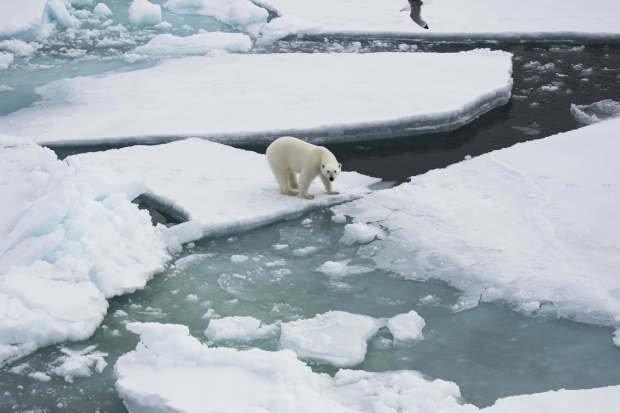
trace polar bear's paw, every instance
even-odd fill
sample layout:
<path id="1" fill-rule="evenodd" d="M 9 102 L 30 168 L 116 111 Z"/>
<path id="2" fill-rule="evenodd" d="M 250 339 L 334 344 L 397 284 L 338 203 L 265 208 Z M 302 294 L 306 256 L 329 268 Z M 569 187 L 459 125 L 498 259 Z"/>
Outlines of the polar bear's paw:
<path id="1" fill-rule="evenodd" d="M 329 191 L 328 194 L 331 195 L 338 195 L 340 194 L 339 191 L 331 190 L 333 191 Z"/>
<path id="2" fill-rule="evenodd" d="M 292 190 L 288 190 L 286 191 L 281 191 L 281 194 L 286 195 L 292 196 L 296 196 L 298 195 L 298 191 Z"/>
<path id="3" fill-rule="evenodd" d="M 305 199 L 312 200 L 314 199 L 314 195 L 308 194 L 307 194 L 304 196 L 303 194 L 299 194 L 299 196 Z"/>

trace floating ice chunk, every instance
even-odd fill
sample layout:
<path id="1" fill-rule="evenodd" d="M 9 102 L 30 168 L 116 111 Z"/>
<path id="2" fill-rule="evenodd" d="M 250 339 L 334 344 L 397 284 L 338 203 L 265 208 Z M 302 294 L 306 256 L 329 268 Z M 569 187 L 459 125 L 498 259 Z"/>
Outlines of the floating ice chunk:
<path id="1" fill-rule="evenodd" d="M 90 6 L 93 4 L 94 0 L 68 0 L 71 4 L 72 6 L 83 7 Z M 98 3 L 101 4 L 103 3 Z"/>
<path id="2" fill-rule="evenodd" d="M 293 350 L 302 359 L 329 363 L 337 367 L 345 367 L 357 365 L 365 359 L 367 347 L 367 339 L 373 335 L 384 325 L 385 321 L 366 316 L 339 311 L 331 311 L 309 319 L 299 320 L 281 324 L 280 348 Z"/>
<path id="3" fill-rule="evenodd" d="M 93 14 L 100 16 L 109 17 L 113 15 L 113 13 L 107 5 L 103 3 L 98 3 L 93 10 Z"/>
<path id="4" fill-rule="evenodd" d="M 66 340 L 83 340 L 92 334 L 103 318 L 107 309 L 106 298 L 141 288 L 154 273 L 162 269 L 169 256 L 160 230 L 152 227 L 148 214 L 130 202 L 140 192 L 141 186 L 134 183 L 114 185 L 108 176 L 77 173 L 75 169 L 58 160 L 53 152 L 23 139 L 0 136 L 0 179 L 3 213 L 0 217 L 0 363 L 43 346 Z"/>
<path id="5" fill-rule="evenodd" d="M 14 57 L 13 53 L 0 52 L 0 71 L 2 71 L 7 70 L 9 66 L 13 63 Z"/>
<path id="6" fill-rule="evenodd" d="M 383 231 L 372 225 L 357 222 L 359 223 L 346 224 L 344 228 L 344 234 L 339 241 L 349 245 L 357 243 L 360 244 L 366 244 L 377 238 L 383 238 Z"/>
<path id="7" fill-rule="evenodd" d="M 205 55 L 214 50 L 223 50 L 231 52 L 246 52 L 252 49 L 252 40 L 246 35 L 239 33 L 203 32 L 186 37 L 180 37 L 169 34 L 163 34 L 156 36 L 147 43 L 134 49 L 135 53 L 151 55 L 178 56 Z"/>
<path id="8" fill-rule="evenodd" d="M 309 256 L 313 254 L 318 251 L 318 247 L 314 246 L 310 246 L 306 247 L 300 248 L 293 250 L 293 254 L 296 256 L 300 257 L 304 257 Z"/>
<path id="9" fill-rule="evenodd" d="M 247 316 L 234 316 L 217 319 L 212 319 L 205 331 L 205 335 L 212 341 L 228 341 L 247 342 L 258 339 L 274 336 L 278 331 L 278 325 L 263 325 L 261 320 Z"/>
<path id="10" fill-rule="evenodd" d="M 618 271 L 620 252 L 620 221 L 616 218 L 620 205 L 620 164 L 617 160 L 620 147 L 617 131 L 620 126 L 620 119 L 612 119 L 582 128 L 487 154 L 412 178 L 411 182 L 370 194 L 363 199 L 331 208 L 335 213 L 347 215 L 359 222 L 380 222 L 390 233 L 371 257 L 379 268 L 390 267 L 398 256 L 410 260 L 409 266 L 433 269 L 428 275 L 445 280 L 471 298 L 463 305 L 457 305 L 456 310 L 474 305 L 483 291 L 483 300 L 504 299 L 519 308 L 522 303 L 528 308 L 533 302 L 552 302 L 555 314 L 582 321 L 617 326 L 613 318 L 620 315 L 620 296 L 609 292 L 618 289 Z"/>
<path id="11" fill-rule="evenodd" d="M 328 261 L 321 265 L 315 270 L 330 276 L 341 276 L 371 272 L 375 269 L 363 266 L 348 265 L 351 260 L 349 258 L 348 260 L 338 261 Z"/>
<path id="12" fill-rule="evenodd" d="M 267 21 L 268 16 L 268 12 L 251 1 L 245 0 L 168 0 L 164 5 L 164 7 L 175 13 L 184 14 L 194 14 L 211 16 L 235 28 L 244 30 L 253 34 L 258 34 L 259 31 Z"/>
<path id="13" fill-rule="evenodd" d="M 172 59 L 152 68 L 97 76 L 69 78 L 55 81 L 35 90 L 42 99 L 30 107 L 0 118 L 0 133 L 35 137 L 40 143 L 117 142 L 125 140 L 168 141 L 171 137 L 192 136 L 227 142 L 269 142 L 285 133 L 311 135 L 317 140 L 338 141 L 399 136 L 406 130 L 407 134 L 453 130 L 468 123 L 489 110 L 507 103 L 510 98 L 512 85 L 512 55 L 500 51 L 474 50 L 461 53 L 335 53 L 228 54 Z M 253 69 L 239 72 L 238 67 L 250 67 Z M 141 58 L 135 52 L 126 58 Z M 304 73 L 304 82 L 299 82 L 299 73 Z M 426 79 L 420 83 L 409 79 Z"/>
<path id="14" fill-rule="evenodd" d="M 613 342 L 616 346 L 620 347 L 620 329 L 616 329 L 614 335 Z"/>
<path id="15" fill-rule="evenodd" d="M 248 256 L 244 255 L 239 255 L 235 254 L 230 257 L 230 260 L 235 263 L 242 263 L 246 262 L 249 258 Z"/>
<path id="16" fill-rule="evenodd" d="M 154 25 L 162 21 L 161 7 L 160 5 L 151 3 L 147 0 L 133 0 L 133 1 L 129 8 L 129 22 L 135 25 Z"/>
<path id="17" fill-rule="evenodd" d="M 464 294 L 459 296 L 455 304 L 452 305 L 451 308 L 455 313 L 461 312 L 470 309 L 474 308 L 478 306 L 481 300 L 481 294 Z"/>
<path id="18" fill-rule="evenodd" d="M 47 0 L 20 0 L 18 8 L 14 2 L 6 1 L 0 2 L 0 36 L 6 36 L 28 34 L 38 34 L 43 25 L 44 15 L 46 14 Z"/>
<path id="19" fill-rule="evenodd" d="M 47 13 L 50 19 L 55 21 L 62 26 L 66 28 L 74 27 L 78 27 L 80 25 L 80 21 L 75 17 L 71 15 L 63 3 L 59 0 L 48 0 L 47 5 Z"/>
<path id="20" fill-rule="evenodd" d="M 30 377 L 36 380 L 44 382 L 49 382 L 51 379 L 52 378 L 48 375 L 42 372 L 34 372 L 27 375 Z"/>
<path id="21" fill-rule="evenodd" d="M 424 337 L 422 331 L 426 324 L 424 319 L 413 310 L 408 313 L 396 315 L 387 321 L 387 325 L 394 338 L 395 343 L 400 343 L 405 342 L 422 340 Z"/>
<path id="22" fill-rule="evenodd" d="M 186 326 L 133 323 L 127 328 L 142 335 L 141 342 L 135 350 L 120 357 L 115 365 L 116 389 L 130 412 L 149 411 L 185 413 L 202 413 L 206 411 L 223 411 L 233 413 L 267 411 L 276 413 L 315 413 L 319 411 L 341 413 L 366 412 L 384 412 L 475 413 L 478 409 L 471 405 L 459 405 L 460 393 L 457 385 L 440 380 L 426 381 L 420 373 L 412 371 L 377 373 L 360 371 L 340 370 L 333 378 L 326 374 L 315 373 L 289 350 L 270 352 L 258 349 L 239 351 L 228 348 L 209 348 L 190 335 Z"/>
<path id="23" fill-rule="evenodd" d="M 10 52 L 18 56 L 32 56 L 41 45 L 33 42 L 29 43 L 16 39 L 6 40 L 0 41 L 0 49 Z"/>
<path id="24" fill-rule="evenodd" d="M 515 396 L 504 398 L 497 400 L 493 406 L 480 410 L 481 413 L 520 413 L 524 412 L 533 413 L 561 412 L 574 413 L 589 411 L 600 413 L 616 413 L 620 404 L 620 386 L 607 387 L 583 390 L 562 390 L 526 395 Z"/>
<path id="25" fill-rule="evenodd" d="M 346 216 L 342 215 L 334 214 L 331 218 L 331 220 L 335 223 L 339 224 L 343 224 L 347 222 L 347 220 Z"/>
<path id="26" fill-rule="evenodd" d="M 65 355 L 57 359 L 53 364 L 60 364 L 52 369 L 52 373 L 59 376 L 64 377 L 65 381 L 72 383 L 76 377 L 91 377 L 93 367 L 97 373 L 101 373 L 107 365 L 107 363 L 104 358 L 109 354 L 95 351 L 97 345 L 94 345 L 82 350 L 76 351 L 66 348 L 60 349 Z"/>
<path id="27" fill-rule="evenodd" d="M 579 123 L 588 125 L 612 118 L 619 117 L 620 115 L 620 103 L 610 99 L 606 99 L 589 105 L 579 105 L 571 104 L 570 112 Z"/>

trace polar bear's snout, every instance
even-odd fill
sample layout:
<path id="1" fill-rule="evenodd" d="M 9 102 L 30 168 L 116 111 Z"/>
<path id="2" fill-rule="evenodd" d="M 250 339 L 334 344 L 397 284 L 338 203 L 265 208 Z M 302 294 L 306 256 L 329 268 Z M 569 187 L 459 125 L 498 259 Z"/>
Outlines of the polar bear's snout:
<path id="1" fill-rule="evenodd" d="M 332 181 L 334 181 L 334 177 L 332 176 L 330 176 L 329 180 Z"/>

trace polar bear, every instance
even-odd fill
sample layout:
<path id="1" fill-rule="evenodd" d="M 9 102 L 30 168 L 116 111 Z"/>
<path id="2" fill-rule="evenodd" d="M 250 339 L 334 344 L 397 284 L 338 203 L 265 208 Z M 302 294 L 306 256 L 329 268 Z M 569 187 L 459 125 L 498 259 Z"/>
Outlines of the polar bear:
<path id="1" fill-rule="evenodd" d="M 339 174 L 342 166 L 331 152 L 324 147 L 314 145 L 293 137 L 285 136 L 277 139 L 270 144 L 266 151 L 267 160 L 278 184 L 282 194 L 293 196 L 297 195 L 306 199 L 314 199 L 313 195 L 307 194 L 311 182 L 319 175 L 329 195 L 340 194 L 332 189 L 332 183 Z M 299 182 L 295 174 L 299 173 Z"/>

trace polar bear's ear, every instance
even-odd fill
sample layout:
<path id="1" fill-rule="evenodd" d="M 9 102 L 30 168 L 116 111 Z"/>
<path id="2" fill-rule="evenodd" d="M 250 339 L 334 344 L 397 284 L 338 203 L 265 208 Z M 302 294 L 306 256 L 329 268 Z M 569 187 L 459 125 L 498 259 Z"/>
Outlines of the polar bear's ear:
<path id="1" fill-rule="evenodd" d="M 322 164 L 322 169 L 325 169 L 325 164 Z"/>
<path id="2" fill-rule="evenodd" d="M 340 170 L 341 168 L 342 170 L 342 165 L 340 162 L 338 165 Z"/>

